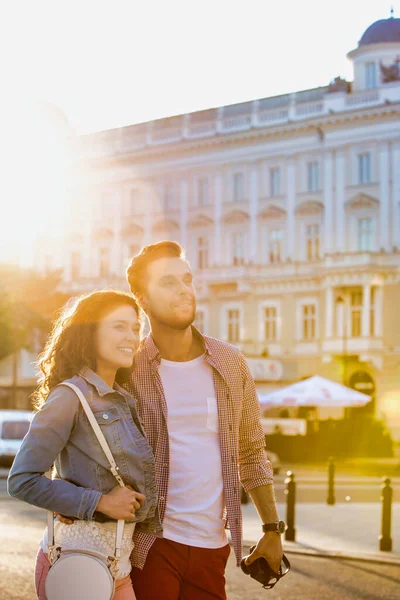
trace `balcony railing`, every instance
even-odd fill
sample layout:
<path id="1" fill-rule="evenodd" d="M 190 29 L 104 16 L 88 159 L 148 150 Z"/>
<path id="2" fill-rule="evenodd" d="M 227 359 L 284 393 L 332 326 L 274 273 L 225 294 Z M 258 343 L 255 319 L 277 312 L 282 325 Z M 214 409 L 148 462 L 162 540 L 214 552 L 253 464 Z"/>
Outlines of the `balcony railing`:
<path id="1" fill-rule="evenodd" d="M 338 113 L 365 106 L 384 105 L 388 100 L 392 103 L 400 103 L 400 85 L 345 94 L 330 94 L 317 89 L 318 94 L 313 94 L 314 90 L 290 94 L 280 97 L 263 99 L 180 116 L 131 126 L 76 138 L 72 141 L 81 157 L 98 157 L 137 150 L 147 146 L 177 142 L 188 138 L 192 139 L 224 133 L 248 130 L 252 128 L 267 127 L 295 120 L 308 119 L 331 112 Z"/>

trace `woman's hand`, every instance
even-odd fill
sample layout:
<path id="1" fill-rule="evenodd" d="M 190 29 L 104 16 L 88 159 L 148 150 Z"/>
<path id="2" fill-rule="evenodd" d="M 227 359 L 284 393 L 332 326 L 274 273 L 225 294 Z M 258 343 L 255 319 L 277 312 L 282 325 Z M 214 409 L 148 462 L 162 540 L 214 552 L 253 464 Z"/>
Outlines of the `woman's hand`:
<path id="1" fill-rule="evenodd" d="M 96 508 L 96 510 L 114 519 L 122 519 L 130 521 L 134 519 L 136 510 L 138 510 L 145 499 L 145 496 L 135 491 L 129 486 L 123 487 L 117 486 L 108 493 L 102 495 Z"/>
<path id="2" fill-rule="evenodd" d="M 116 486 L 111 492 L 102 495 L 96 508 L 96 511 L 101 512 L 115 519 L 133 520 L 135 516 L 135 511 L 138 510 L 145 499 L 144 495 L 134 491 L 131 486 L 122 487 Z M 76 519 L 71 517 L 65 516 L 59 513 L 55 513 L 60 522 L 68 525 L 73 523 Z"/>

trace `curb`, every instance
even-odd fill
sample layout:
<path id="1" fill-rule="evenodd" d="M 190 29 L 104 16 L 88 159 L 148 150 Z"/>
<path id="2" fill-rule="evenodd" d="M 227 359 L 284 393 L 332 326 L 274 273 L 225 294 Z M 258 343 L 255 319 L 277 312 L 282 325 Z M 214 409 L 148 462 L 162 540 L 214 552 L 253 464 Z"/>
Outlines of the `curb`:
<path id="1" fill-rule="evenodd" d="M 288 546 L 284 541 L 283 546 L 284 553 L 294 554 L 319 558 L 327 558 L 341 560 L 348 560 L 396 566 L 400 566 L 400 556 L 378 556 L 380 555 L 358 552 L 351 552 L 347 553 L 338 551 L 321 550 L 313 548 L 307 548 L 297 547 L 293 545 Z M 254 545 L 254 542 L 243 541 L 243 545 L 249 548 Z"/>

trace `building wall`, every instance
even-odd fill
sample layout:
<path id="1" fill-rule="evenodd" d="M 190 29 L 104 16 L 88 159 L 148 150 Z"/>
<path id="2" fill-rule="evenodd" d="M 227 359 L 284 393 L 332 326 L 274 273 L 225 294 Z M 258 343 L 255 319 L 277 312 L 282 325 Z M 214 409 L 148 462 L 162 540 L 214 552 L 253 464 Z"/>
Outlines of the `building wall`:
<path id="1" fill-rule="evenodd" d="M 327 88 L 306 91 L 105 132 L 79 139 L 78 158 L 69 195 L 69 212 L 63 250 L 53 254 L 64 271 L 64 287 L 75 293 L 113 284 L 126 289 L 124 273 L 130 257 L 144 245 L 164 239 L 175 239 L 183 244 L 193 268 L 198 294 L 198 322 L 208 334 L 228 340 L 234 331 L 239 336 L 232 340 L 249 357 L 262 356 L 281 361 L 283 374 L 279 380 L 258 382 L 260 390 L 280 386 L 315 373 L 346 383 L 355 371 L 370 373 L 376 383 L 377 411 L 400 439 L 400 318 L 398 308 L 400 281 L 400 82 L 365 90 L 364 66 L 374 48 L 355 52 L 356 79 L 352 92 L 328 92 Z M 392 54 L 381 48 L 374 56 L 390 62 Z M 270 340 L 265 339 L 265 309 L 268 313 Z M 307 327 L 302 323 L 307 312 Z"/>

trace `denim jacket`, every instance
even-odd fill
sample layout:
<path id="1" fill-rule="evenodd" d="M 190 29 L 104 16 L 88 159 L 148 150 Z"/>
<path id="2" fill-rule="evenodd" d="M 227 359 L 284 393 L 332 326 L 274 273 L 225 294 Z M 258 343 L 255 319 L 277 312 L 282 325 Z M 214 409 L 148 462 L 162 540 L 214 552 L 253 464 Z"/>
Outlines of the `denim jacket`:
<path id="1" fill-rule="evenodd" d="M 7 482 L 9 494 L 30 504 L 75 518 L 86 520 L 104 520 L 101 513 L 96 513 L 95 509 L 102 493 L 108 493 L 118 484 L 111 472 L 108 462 L 76 394 L 68 387 L 60 385 L 53 389 L 39 411 L 35 415 L 13 463 Z M 79 374 L 68 380 L 83 392 L 108 443 L 124 483 L 145 496 L 145 501 L 136 513 L 134 521 L 139 522 L 141 531 L 162 532 L 158 513 L 154 457 L 136 411 L 136 403 L 130 394 L 116 384 L 113 390 L 98 375 L 88 368 L 84 368 Z M 54 463 L 57 473 L 56 479 L 51 480 L 44 475 Z"/>

